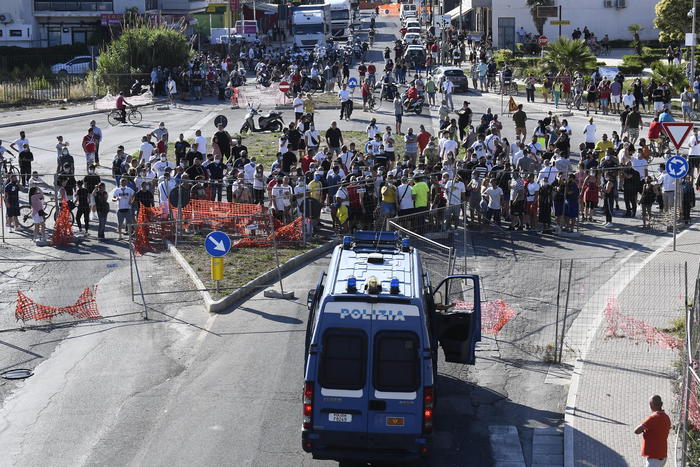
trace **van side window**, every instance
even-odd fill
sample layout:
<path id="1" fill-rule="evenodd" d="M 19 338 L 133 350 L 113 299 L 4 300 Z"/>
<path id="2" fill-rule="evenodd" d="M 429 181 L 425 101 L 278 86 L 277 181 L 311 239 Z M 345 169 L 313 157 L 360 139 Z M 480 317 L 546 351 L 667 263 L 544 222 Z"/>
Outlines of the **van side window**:
<path id="1" fill-rule="evenodd" d="M 381 331 L 375 336 L 374 359 L 374 386 L 377 390 L 387 392 L 412 392 L 418 390 L 420 383 L 420 373 L 419 340 L 416 334 L 412 332 L 394 331 Z"/>
<path id="2" fill-rule="evenodd" d="M 363 331 L 346 329 L 334 329 L 330 328 L 324 333 L 322 354 L 320 359 L 319 382 L 323 388 L 354 390 L 361 389 L 365 386 L 367 358 L 367 337 Z"/>

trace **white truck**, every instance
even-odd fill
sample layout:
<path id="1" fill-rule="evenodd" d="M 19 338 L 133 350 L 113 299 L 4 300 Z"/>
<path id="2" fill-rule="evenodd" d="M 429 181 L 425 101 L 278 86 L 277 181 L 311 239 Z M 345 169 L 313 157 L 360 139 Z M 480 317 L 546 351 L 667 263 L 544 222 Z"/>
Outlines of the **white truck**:
<path id="1" fill-rule="evenodd" d="M 346 40 L 350 32 L 352 23 L 351 14 L 351 7 L 350 0 L 329 0 L 327 4 L 330 8 L 331 22 L 331 32 L 334 40 Z"/>
<path id="2" fill-rule="evenodd" d="M 294 44 L 300 48 L 311 49 L 318 45 L 323 46 L 331 38 L 330 17 L 330 8 L 326 5 L 305 5 L 292 8 L 292 32 L 294 36 Z"/>

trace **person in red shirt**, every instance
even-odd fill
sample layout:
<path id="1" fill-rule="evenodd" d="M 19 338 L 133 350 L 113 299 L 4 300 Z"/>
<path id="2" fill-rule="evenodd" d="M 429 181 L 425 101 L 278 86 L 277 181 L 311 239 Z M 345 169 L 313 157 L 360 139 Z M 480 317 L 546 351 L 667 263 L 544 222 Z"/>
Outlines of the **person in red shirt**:
<path id="1" fill-rule="evenodd" d="M 367 81 L 369 81 L 371 86 L 373 86 L 376 82 L 376 68 L 374 64 L 370 64 L 367 66 L 367 70 L 368 76 Z"/>
<path id="2" fill-rule="evenodd" d="M 422 154 L 424 149 L 427 147 L 432 135 L 426 130 L 424 125 L 422 123 L 420 126 L 420 131 L 417 136 L 417 142 L 419 151 L 417 153 Z"/>
<path id="3" fill-rule="evenodd" d="M 308 152 L 300 159 L 300 163 L 302 170 L 303 173 L 307 173 L 309 170 L 310 164 L 315 161 L 312 155 L 311 156 Z"/>
<path id="4" fill-rule="evenodd" d="M 301 85 L 302 77 L 298 70 L 292 74 L 291 79 L 291 84 L 293 92 L 297 94 L 301 92 Z"/>
<path id="5" fill-rule="evenodd" d="M 650 124 L 648 132 L 648 139 L 653 141 L 660 138 L 662 130 L 662 126 L 659 120 L 656 116 Z"/>
<path id="6" fill-rule="evenodd" d="M 117 96 L 115 105 L 116 109 L 120 110 L 120 120 L 122 123 L 126 123 L 126 105 L 132 105 L 128 103 L 125 98 L 122 91 L 120 91 Z"/>
<path id="7" fill-rule="evenodd" d="M 372 93 L 371 87 L 369 81 L 370 80 L 367 80 L 363 82 L 361 89 L 362 96 L 363 102 L 363 111 L 368 111 L 368 102 L 369 98 Z"/>
<path id="8" fill-rule="evenodd" d="M 406 94 L 406 100 L 404 106 L 406 108 L 410 107 L 415 100 L 418 99 L 418 91 L 414 84 L 412 85 L 407 89 Z"/>
<path id="9" fill-rule="evenodd" d="M 652 414 L 640 425 L 634 431 L 635 434 L 643 434 L 641 453 L 642 457 L 647 458 L 647 467 L 664 467 L 667 457 L 667 441 L 671 425 L 670 419 L 663 409 L 663 403 L 660 396 L 655 395 L 650 398 L 649 404 Z"/>

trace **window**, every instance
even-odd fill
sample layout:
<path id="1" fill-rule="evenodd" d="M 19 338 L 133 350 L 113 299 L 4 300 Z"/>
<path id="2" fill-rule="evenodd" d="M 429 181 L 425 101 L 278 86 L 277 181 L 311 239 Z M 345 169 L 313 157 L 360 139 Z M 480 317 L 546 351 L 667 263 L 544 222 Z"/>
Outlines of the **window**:
<path id="1" fill-rule="evenodd" d="M 22 30 L 18 29 L 12 29 L 10 30 L 9 31 L 9 36 L 12 37 L 22 37 Z"/>
<path id="2" fill-rule="evenodd" d="M 330 389 L 358 390 L 364 387 L 366 378 L 367 340 L 364 331 L 354 330 L 329 329 L 325 332 L 323 340 L 323 349 L 320 361 L 319 376 L 319 382 L 321 386 Z"/>
<path id="3" fill-rule="evenodd" d="M 376 390 L 387 392 L 412 392 L 418 390 L 420 382 L 419 340 L 414 332 L 386 331 L 377 334 L 375 338 L 374 371 L 374 386 Z"/>
<path id="4" fill-rule="evenodd" d="M 315 24 L 301 24 L 293 25 L 293 33 L 301 35 L 308 34 L 320 33 L 324 33 L 324 25 L 319 23 Z"/>
<path id="5" fill-rule="evenodd" d="M 72 44 L 76 44 L 80 43 L 85 44 L 87 43 L 87 31 L 82 30 L 73 30 L 72 33 Z"/>
<path id="6" fill-rule="evenodd" d="M 61 45 L 61 39 L 62 37 L 60 28 L 48 28 L 48 45 L 51 46 Z"/>
<path id="7" fill-rule="evenodd" d="M 348 20 L 349 18 L 349 10 L 331 10 L 331 20 Z"/>

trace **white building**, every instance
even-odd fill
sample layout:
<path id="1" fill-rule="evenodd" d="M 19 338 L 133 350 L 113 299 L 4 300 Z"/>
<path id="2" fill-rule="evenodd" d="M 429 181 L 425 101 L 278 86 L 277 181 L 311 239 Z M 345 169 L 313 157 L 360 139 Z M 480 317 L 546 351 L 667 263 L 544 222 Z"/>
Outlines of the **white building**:
<path id="1" fill-rule="evenodd" d="M 135 7 L 139 13 L 148 13 L 166 15 L 185 15 L 203 11 L 209 3 L 205 0 L 32 0 L 0 0 L 0 46 L 42 47 L 83 43 L 87 43 L 91 34 L 98 32 L 99 28 L 119 25 L 125 10 Z"/>
<path id="2" fill-rule="evenodd" d="M 577 27 L 583 30 L 585 25 L 600 40 L 606 33 L 611 40 L 620 39 L 632 41 L 631 33 L 627 29 L 630 24 L 639 24 L 644 28 L 640 35 L 642 40 L 658 39 L 658 32 L 653 25 L 657 0 L 554 0 L 555 7 L 561 6 L 561 16 L 563 20 L 569 20 L 570 24 L 561 26 L 561 35 L 570 38 L 573 31 Z M 516 32 L 522 27 L 529 33 L 538 33 L 530 9 L 524 0 L 461 0 L 461 10 L 463 15 L 468 15 L 470 28 L 474 31 L 491 33 L 496 48 L 512 48 L 517 39 Z M 558 20 L 557 16 L 546 20 L 542 31 L 551 41 L 559 36 L 559 26 L 550 24 L 551 20 Z M 453 19 L 453 24 L 457 24 L 455 14 L 460 8 L 454 8 L 451 12 Z"/>

